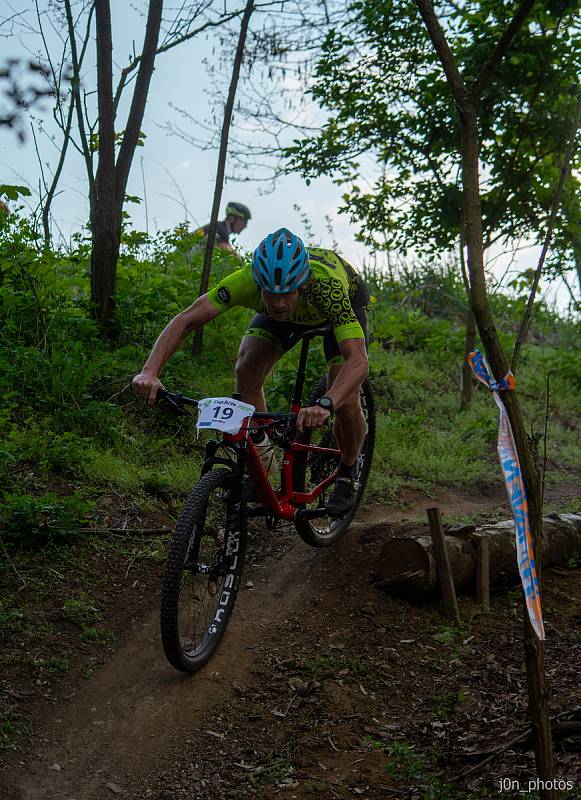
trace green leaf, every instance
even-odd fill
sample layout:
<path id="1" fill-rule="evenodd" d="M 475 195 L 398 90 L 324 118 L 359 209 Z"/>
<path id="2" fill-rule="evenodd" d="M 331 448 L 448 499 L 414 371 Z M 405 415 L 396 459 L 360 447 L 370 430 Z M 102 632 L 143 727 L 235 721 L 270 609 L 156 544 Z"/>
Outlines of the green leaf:
<path id="1" fill-rule="evenodd" d="M 4 184 L 0 186 L 0 196 L 3 196 L 12 201 L 17 200 L 19 196 L 31 196 L 31 191 L 27 187 L 19 185 L 12 185 Z"/>

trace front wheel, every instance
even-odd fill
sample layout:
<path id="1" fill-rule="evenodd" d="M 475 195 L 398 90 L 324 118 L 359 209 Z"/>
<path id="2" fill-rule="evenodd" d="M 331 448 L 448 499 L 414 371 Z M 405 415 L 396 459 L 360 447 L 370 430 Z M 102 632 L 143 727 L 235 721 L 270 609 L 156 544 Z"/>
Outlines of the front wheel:
<path id="1" fill-rule="evenodd" d="M 246 544 L 246 517 L 244 498 L 240 496 L 239 483 L 229 470 L 217 469 L 205 474 L 195 486 L 184 507 L 171 540 L 161 592 L 161 635 L 164 651 L 170 663 L 180 671 L 192 673 L 204 666 L 216 649 L 226 629 L 236 598 L 244 563 Z"/>
<path id="2" fill-rule="evenodd" d="M 367 433 L 358 458 L 357 492 L 354 505 L 343 517 L 335 518 L 327 516 L 311 519 L 299 519 L 295 521 L 296 530 L 304 541 L 311 546 L 320 548 L 332 545 L 347 531 L 361 502 L 370 472 L 372 462 L 375 439 L 375 407 L 369 382 L 365 380 L 360 389 L 360 401 L 367 428 Z M 338 466 L 338 460 L 332 456 L 309 453 L 298 454 L 295 463 L 294 481 L 298 491 L 308 491 L 329 476 Z M 305 431 L 299 441 L 321 447 L 338 448 L 332 430 L 321 428 Z M 307 403 L 312 406 L 317 399 L 326 393 L 326 375 L 317 382 Z M 332 489 L 332 485 L 318 497 L 312 508 L 324 507 Z"/>

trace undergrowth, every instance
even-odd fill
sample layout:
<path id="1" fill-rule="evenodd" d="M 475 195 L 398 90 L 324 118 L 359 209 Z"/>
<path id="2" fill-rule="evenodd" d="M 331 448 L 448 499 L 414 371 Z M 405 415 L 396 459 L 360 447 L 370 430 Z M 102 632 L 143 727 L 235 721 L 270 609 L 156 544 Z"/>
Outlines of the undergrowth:
<path id="1" fill-rule="evenodd" d="M 201 255 L 186 256 L 188 241 L 182 231 L 163 232 L 154 237 L 126 230 L 119 265 L 115 340 L 102 341 L 91 317 L 89 286 L 90 243 L 82 233 L 76 236 L 69 251 L 45 250 L 28 220 L 13 213 L 0 233 L 0 393 L 0 484 L 1 488 L 0 527 L 4 546 L 55 544 L 75 536 L 102 516 L 101 498 L 112 493 L 130 499 L 137 511 L 169 508 L 172 515 L 198 476 L 206 437 L 197 438 L 192 423 L 146 407 L 133 397 L 128 387 L 167 320 L 194 300 L 200 277 Z M 429 492 L 434 485 L 466 486 L 500 481 L 495 452 L 498 412 L 490 395 L 480 388 L 468 410 L 459 411 L 459 376 L 463 355 L 465 297 L 460 278 L 445 266 L 419 264 L 394 279 L 372 272 L 366 275 L 374 299 L 370 311 L 370 375 L 378 410 L 375 463 L 369 482 L 368 496 L 389 503 L 410 486 Z M 548 391 L 549 419 L 547 443 L 548 481 L 576 479 L 581 453 L 578 430 L 581 407 L 581 376 L 578 323 L 561 319 L 539 302 L 530 341 L 524 347 L 518 374 L 519 395 L 533 436 L 542 437 Z M 233 390 L 233 368 L 239 341 L 252 312 L 240 308 L 212 322 L 206 331 L 203 357 L 193 360 L 189 340 L 170 362 L 163 377 L 166 386 L 197 396 L 229 395 Z M 293 351 L 282 358 L 265 388 L 271 408 L 288 409 L 298 353 Z M 492 300 L 508 353 L 512 348 L 525 299 L 498 294 Z M 313 385 L 325 369 L 320 343 L 312 345 L 307 384 Z M 217 251 L 212 281 L 238 267 L 224 251 Z"/>

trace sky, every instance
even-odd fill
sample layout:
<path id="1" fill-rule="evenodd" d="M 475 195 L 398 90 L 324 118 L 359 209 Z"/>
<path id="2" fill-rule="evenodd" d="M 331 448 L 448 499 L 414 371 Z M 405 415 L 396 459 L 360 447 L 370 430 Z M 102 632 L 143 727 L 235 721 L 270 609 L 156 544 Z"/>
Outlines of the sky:
<path id="1" fill-rule="evenodd" d="M 178 137 L 163 130 L 165 122 L 179 119 L 172 105 L 184 108 L 203 121 L 212 113 L 207 92 L 212 92 L 212 85 L 203 61 L 211 56 L 214 40 L 198 37 L 158 56 L 149 94 L 142 129 L 146 135 L 145 146 L 137 148 L 132 166 L 127 193 L 147 199 L 147 218 L 149 231 L 171 228 L 184 220 L 184 203 L 192 223 L 206 224 L 210 217 L 217 163 L 217 151 L 197 149 Z M 233 200 L 249 205 L 253 218 L 238 240 L 241 247 L 250 250 L 267 234 L 283 225 L 305 236 L 305 231 L 295 204 L 306 214 L 320 243 L 330 245 L 332 240 L 326 230 L 325 215 L 332 217 L 335 236 L 347 258 L 359 264 L 365 255 L 362 246 L 353 241 L 355 230 L 343 216 L 336 214 L 342 192 L 326 177 L 312 182 L 309 188 L 298 176 L 288 176 L 279 181 L 274 192 L 264 196 L 264 185 L 251 182 L 227 182 L 224 186 L 220 219 L 228 201 Z M 65 238 L 82 226 L 87 220 L 86 175 L 83 160 L 77 152 L 70 152 L 61 183 L 62 192 L 54 203 L 54 215 Z M 0 129 L 0 166 L 2 183 L 22 183 L 36 190 L 40 169 L 33 139 L 29 130 L 23 146 L 9 129 Z M 144 27 L 128 3 L 113 3 L 112 8 L 114 43 L 114 62 L 121 68 L 132 49 L 132 32 L 136 48 L 140 47 Z M 38 148 L 47 174 L 55 167 L 59 154 L 47 136 L 37 135 Z M 87 89 L 96 84 L 94 46 L 85 59 L 84 84 Z M 14 36 L 2 43 L 3 57 L 26 55 L 22 42 Z M 146 229 L 146 210 L 143 204 L 128 207 L 136 229 Z M 36 112 L 34 116 L 42 117 L 48 133 L 59 135 L 48 108 L 46 113 Z M 36 49 L 41 44 L 37 36 L 28 35 L 24 37 L 24 46 Z M 30 7 L 30 3 L 7 1 L 15 14 Z M 127 106 L 120 111 L 116 127 L 122 129 L 125 125 Z M 51 50 L 58 52 L 56 37 L 50 36 Z M 41 9 L 48 3 L 40 1 Z"/>
<path id="2" fill-rule="evenodd" d="M 195 38 L 157 57 L 142 128 L 146 135 L 145 146 L 137 148 L 126 193 L 147 199 L 147 203 L 127 205 L 134 227 L 151 233 L 176 226 L 187 216 L 193 228 L 209 221 L 217 166 L 217 151 L 199 149 L 163 129 L 169 120 L 188 127 L 178 116 L 175 107 L 183 108 L 202 122 L 211 115 L 210 96 L 216 92 L 204 62 L 213 57 L 214 37 Z M 279 179 L 273 192 L 265 195 L 263 183 L 228 181 L 224 186 L 220 219 L 229 200 L 239 201 L 250 207 L 253 217 L 236 242 L 241 249 L 251 250 L 271 231 L 284 226 L 306 238 L 308 243 L 331 246 L 334 237 L 342 254 L 358 268 L 368 256 L 364 246 L 355 240 L 356 229 L 337 209 L 341 202 L 341 189 L 324 177 L 307 184 L 299 177 L 291 175 Z M 54 170 L 59 154 L 60 135 L 51 117 L 50 103 L 44 111 L 35 111 L 36 129 L 41 122 L 45 132 L 36 134 L 36 145 L 29 129 L 24 145 L 20 144 L 11 130 L 0 127 L 0 183 L 21 183 L 36 191 L 40 172 L 39 157 L 47 176 Z M 65 241 L 86 223 L 88 215 L 87 182 L 84 164 L 80 154 L 70 148 L 60 186 L 61 192 L 52 205 L 55 224 Z M 133 51 L 140 52 L 145 24 L 130 3 L 114 1 L 111 5 L 114 43 L 114 63 L 118 74 Z M 40 50 L 42 43 L 37 33 L 14 28 L 13 35 L 5 25 L 1 29 L 3 58 L 24 57 Z M 511 268 L 511 256 L 495 254 L 493 271 L 498 278 L 508 269 L 535 268 L 539 248 L 529 248 L 518 253 Z M 30 0 L 3 0 L 5 11 L 17 20 L 37 27 Z M 84 64 L 83 85 L 87 91 L 96 86 L 95 49 L 91 41 Z M 46 36 L 52 57 L 57 58 L 63 46 L 46 21 Z M 296 204 L 309 221 L 316 241 L 309 240 Z M 116 125 L 118 131 L 125 126 L 127 104 L 122 103 Z M 557 302 L 563 308 L 569 299 L 563 291 L 557 294 Z M 38 0 L 41 13 L 50 8 L 49 0 Z M 230 0 L 224 1 L 229 10 L 239 6 Z M 333 235 L 328 232 L 327 217 L 331 218 Z"/>

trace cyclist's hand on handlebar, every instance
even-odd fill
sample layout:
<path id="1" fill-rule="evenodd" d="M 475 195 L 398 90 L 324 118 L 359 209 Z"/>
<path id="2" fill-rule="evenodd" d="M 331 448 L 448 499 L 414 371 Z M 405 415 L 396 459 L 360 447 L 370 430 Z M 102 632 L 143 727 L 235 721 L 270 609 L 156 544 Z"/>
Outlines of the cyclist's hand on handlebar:
<path id="1" fill-rule="evenodd" d="M 298 414 L 296 426 L 298 431 L 301 432 L 306 428 L 314 428 L 321 427 L 326 424 L 331 415 L 329 411 L 318 406 L 309 406 L 300 410 Z"/>
<path id="2" fill-rule="evenodd" d="M 165 388 L 159 379 L 149 373 L 143 371 L 133 378 L 132 385 L 133 392 L 147 402 L 151 407 L 155 404 L 159 389 Z"/>

